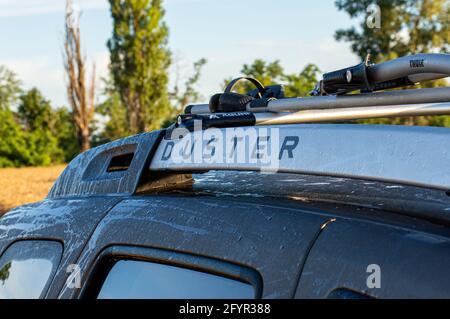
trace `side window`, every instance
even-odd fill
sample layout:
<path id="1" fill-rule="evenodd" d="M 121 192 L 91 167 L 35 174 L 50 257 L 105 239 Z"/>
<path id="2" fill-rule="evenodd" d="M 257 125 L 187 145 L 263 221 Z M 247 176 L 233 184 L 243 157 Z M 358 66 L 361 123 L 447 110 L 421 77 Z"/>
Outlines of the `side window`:
<path id="1" fill-rule="evenodd" d="M 60 261 L 62 253 L 62 246 L 59 242 L 30 240 L 31 241 L 20 241 L 11 245 L 0 258 L 0 299 L 35 299 L 44 297 L 44 295 Z"/>
<path id="2" fill-rule="evenodd" d="M 252 285 L 235 280 L 194 270 L 161 264 L 141 261 L 121 260 L 114 265 L 107 276 L 100 290 L 98 297 L 100 299 L 130 298 L 143 299 L 229 299 L 235 298 L 244 299 L 248 299 L 255 298 L 255 290 Z"/>

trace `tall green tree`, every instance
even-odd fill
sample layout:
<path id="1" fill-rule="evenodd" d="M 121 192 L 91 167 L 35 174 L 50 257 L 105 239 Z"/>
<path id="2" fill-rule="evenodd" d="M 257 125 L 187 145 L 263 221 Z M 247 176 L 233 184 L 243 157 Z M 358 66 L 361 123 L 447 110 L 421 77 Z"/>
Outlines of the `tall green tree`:
<path id="1" fill-rule="evenodd" d="M 113 20 L 113 34 L 107 43 L 110 51 L 110 69 L 116 88 L 127 111 L 127 120 L 130 133 L 136 133 L 159 128 L 164 120 L 171 112 L 168 90 L 168 70 L 171 60 L 170 52 L 167 45 L 168 39 L 168 28 L 163 21 L 164 11 L 162 5 L 162 0 L 109 0 L 111 7 L 111 13 Z"/>

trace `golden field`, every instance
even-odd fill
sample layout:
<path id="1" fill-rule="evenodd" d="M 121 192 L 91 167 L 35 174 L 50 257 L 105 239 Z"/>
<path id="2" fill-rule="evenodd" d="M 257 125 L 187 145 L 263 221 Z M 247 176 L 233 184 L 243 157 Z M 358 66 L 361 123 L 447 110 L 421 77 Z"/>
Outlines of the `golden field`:
<path id="1" fill-rule="evenodd" d="M 65 167 L 65 165 L 57 165 L 59 166 L 45 167 L 8 168 L 0 169 L 0 215 L 12 208 L 19 205 L 30 203 L 42 200 L 47 194 L 56 179 Z"/>

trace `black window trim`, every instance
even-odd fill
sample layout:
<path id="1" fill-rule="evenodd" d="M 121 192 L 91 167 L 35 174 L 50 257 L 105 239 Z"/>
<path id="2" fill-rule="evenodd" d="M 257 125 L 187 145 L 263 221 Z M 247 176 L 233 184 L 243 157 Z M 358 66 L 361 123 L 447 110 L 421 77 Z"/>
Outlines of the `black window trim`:
<path id="1" fill-rule="evenodd" d="M 204 256 L 189 253 L 174 251 L 158 248 L 118 245 L 114 245 L 103 249 L 86 272 L 86 276 L 82 277 L 82 287 L 75 298 L 86 299 L 95 299 L 98 295 L 104 282 L 113 266 L 120 260 L 128 260 L 150 262 L 197 271 L 238 281 L 251 285 L 255 291 L 255 299 L 261 298 L 263 289 L 263 281 L 261 275 L 255 270 L 249 267 L 235 263 Z"/>

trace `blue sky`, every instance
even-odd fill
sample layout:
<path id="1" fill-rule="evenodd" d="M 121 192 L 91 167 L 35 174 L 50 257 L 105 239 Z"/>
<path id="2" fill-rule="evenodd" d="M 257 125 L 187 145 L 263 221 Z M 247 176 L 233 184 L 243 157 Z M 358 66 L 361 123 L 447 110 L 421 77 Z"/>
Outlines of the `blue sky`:
<path id="1" fill-rule="evenodd" d="M 242 64 L 249 63 L 258 57 L 270 61 L 279 59 L 288 72 L 298 72 L 308 63 L 315 63 L 324 71 L 328 71 L 349 65 L 358 61 L 355 55 L 350 52 L 349 44 L 336 42 L 333 37 L 334 31 L 353 24 L 345 13 L 336 11 L 333 0 L 308 1 L 297 0 L 166 0 L 164 5 L 166 10 L 165 20 L 170 29 L 170 47 L 178 64 L 178 68 L 182 78 L 189 76 L 193 61 L 206 56 L 208 62 L 199 85 L 200 91 L 205 98 L 221 89 L 222 79 L 239 75 Z M 62 55 L 62 48 L 64 13 L 64 0 L 0 0 L 0 64 L 6 65 L 17 73 L 26 88 L 37 86 L 56 106 L 66 104 Z M 74 0 L 83 12 L 81 21 L 84 50 L 89 60 L 96 62 L 99 76 L 107 76 L 108 56 L 106 42 L 110 35 L 112 27 L 107 0 Z M 176 68 L 171 68 L 172 85 Z"/>

